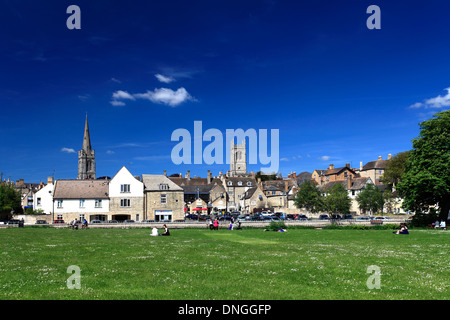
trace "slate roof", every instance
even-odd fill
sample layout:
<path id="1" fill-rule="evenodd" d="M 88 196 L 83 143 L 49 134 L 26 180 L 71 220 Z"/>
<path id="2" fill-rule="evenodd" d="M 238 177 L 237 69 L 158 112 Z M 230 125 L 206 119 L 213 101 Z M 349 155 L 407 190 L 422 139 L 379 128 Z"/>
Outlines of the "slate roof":
<path id="1" fill-rule="evenodd" d="M 350 189 L 348 189 L 348 180 L 340 180 L 328 182 L 321 186 L 318 187 L 324 190 L 333 187 L 334 184 L 341 183 L 344 187 L 347 190 L 361 190 L 366 184 L 370 178 L 368 177 L 358 177 L 360 178 L 355 178 L 351 179 L 351 185 Z M 371 182 L 373 183 L 370 179 L 369 183 Z"/>
<path id="2" fill-rule="evenodd" d="M 164 191 L 183 191 L 183 189 L 164 175 L 147 175 L 143 174 L 142 177 L 144 185 L 145 191 L 160 191 L 160 184 L 167 184 L 169 189 Z"/>
<path id="3" fill-rule="evenodd" d="M 55 184 L 54 199 L 108 199 L 109 195 L 109 180 L 57 180 Z"/>
<path id="4" fill-rule="evenodd" d="M 362 171 L 374 169 L 385 169 L 387 166 L 388 160 L 384 160 L 380 159 L 380 160 L 371 161 L 367 163 L 367 164 L 363 166 Z"/>
<path id="5" fill-rule="evenodd" d="M 182 187 L 185 186 L 195 186 L 208 185 L 207 181 L 207 178 L 201 178 L 199 177 L 195 178 L 191 178 L 189 179 L 185 177 L 181 177 L 177 176 L 179 177 L 168 177 L 171 181 Z M 213 178 L 212 177 L 211 182 L 209 185 L 213 185 L 222 184 L 221 180 L 217 178 Z"/>

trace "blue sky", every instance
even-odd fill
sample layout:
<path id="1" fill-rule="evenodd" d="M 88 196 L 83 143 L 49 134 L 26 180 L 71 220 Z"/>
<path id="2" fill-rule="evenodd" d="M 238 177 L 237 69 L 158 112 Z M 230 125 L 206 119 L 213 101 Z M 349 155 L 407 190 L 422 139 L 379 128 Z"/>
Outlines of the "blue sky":
<path id="1" fill-rule="evenodd" d="M 229 170 L 229 165 L 175 165 L 171 160 L 171 150 L 178 143 L 171 141 L 171 132 L 182 127 L 193 133 L 194 121 L 202 121 L 203 129 L 216 128 L 225 133 L 225 129 L 280 129 L 280 170 L 284 177 L 291 171 L 300 172 L 326 168 L 331 163 L 338 167 L 350 162 L 353 166 L 410 149 L 412 139 L 420 133 L 418 123 L 429 118 L 436 112 L 449 109 L 450 65 L 448 57 L 450 22 L 447 15 L 450 5 L 447 1 L 319 1 L 251 1 L 101 1 L 50 1 L 0 1 L 0 31 L 2 42 L 0 49 L 0 170 L 5 178 L 35 182 L 44 181 L 55 172 L 56 179 L 77 178 L 77 151 L 81 149 L 85 117 L 88 113 L 92 145 L 96 152 L 97 176 L 113 176 L 124 164 L 134 174 L 184 173 L 189 169 L 192 175 L 206 176 L 208 168 L 214 175 Z M 73 3 L 81 8 L 81 30 L 68 30 L 66 8 Z M 381 8 L 381 30 L 368 30 L 366 8 L 374 3 Z M 249 170 L 258 171 L 261 165 L 249 165 Z"/>

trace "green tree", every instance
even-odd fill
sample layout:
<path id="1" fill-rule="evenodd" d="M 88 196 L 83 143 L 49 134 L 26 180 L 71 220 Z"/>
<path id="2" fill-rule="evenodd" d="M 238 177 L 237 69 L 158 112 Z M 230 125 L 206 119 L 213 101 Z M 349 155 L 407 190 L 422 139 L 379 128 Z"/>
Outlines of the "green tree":
<path id="1" fill-rule="evenodd" d="M 386 168 L 383 175 L 382 180 L 383 184 L 388 185 L 391 190 L 401 181 L 401 178 L 405 171 L 405 164 L 408 158 L 409 151 L 405 151 L 397 154 L 392 157 L 392 159 L 388 160 Z"/>
<path id="2" fill-rule="evenodd" d="M 308 212 L 316 213 L 322 210 L 323 206 L 323 201 L 321 192 L 318 188 L 316 184 L 310 181 L 305 181 L 300 187 L 294 199 L 294 203 L 297 208 L 306 208 Z"/>
<path id="3" fill-rule="evenodd" d="M 330 214 L 345 214 L 350 213 L 351 203 L 351 199 L 350 199 L 347 191 L 344 186 L 340 183 L 335 183 L 329 189 L 325 191 L 323 202 L 324 202 L 324 209 Z"/>
<path id="4" fill-rule="evenodd" d="M 447 220 L 450 207 L 450 110 L 436 113 L 432 119 L 425 121 L 420 124 L 420 133 L 418 137 L 412 140 L 413 148 L 408 154 L 408 158 L 405 164 L 405 172 L 402 176 L 397 188 L 404 199 L 403 205 L 406 209 L 417 212 L 428 212 L 431 206 L 437 206 L 439 211 L 439 220 Z"/>
<path id="5" fill-rule="evenodd" d="M 371 214 L 377 213 L 378 211 L 382 210 L 384 203 L 383 193 L 373 184 L 368 184 L 362 192 L 357 195 L 356 199 L 359 205 L 359 208 L 365 212 L 371 212 Z"/>
<path id="6" fill-rule="evenodd" d="M 0 184 L 0 216 L 4 219 L 9 219 L 11 211 L 13 210 L 18 213 L 22 212 L 21 201 L 21 196 L 20 192 L 15 190 L 13 186 L 5 184 Z"/>

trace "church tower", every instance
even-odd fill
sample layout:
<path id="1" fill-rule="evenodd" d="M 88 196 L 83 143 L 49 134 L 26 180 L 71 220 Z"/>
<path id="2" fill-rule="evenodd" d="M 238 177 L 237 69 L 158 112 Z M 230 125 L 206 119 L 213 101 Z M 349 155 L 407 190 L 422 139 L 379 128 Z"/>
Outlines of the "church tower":
<path id="1" fill-rule="evenodd" d="M 86 119 L 85 126 L 83 143 L 82 148 L 78 153 L 78 175 L 77 179 L 82 179 L 80 180 L 89 179 L 96 179 L 95 150 L 92 150 L 89 132 L 88 119 L 86 114 Z"/>
<path id="2" fill-rule="evenodd" d="M 246 144 L 245 139 L 241 145 L 235 145 L 233 140 L 230 145 L 231 149 L 230 170 L 231 176 L 235 176 L 246 175 L 247 173 L 246 149 Z"/>

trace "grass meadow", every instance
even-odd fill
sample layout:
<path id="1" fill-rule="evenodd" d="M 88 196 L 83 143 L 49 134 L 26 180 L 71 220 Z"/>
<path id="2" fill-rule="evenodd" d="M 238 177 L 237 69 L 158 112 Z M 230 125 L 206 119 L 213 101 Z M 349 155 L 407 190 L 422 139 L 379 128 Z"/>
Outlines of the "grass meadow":
<path id="1" fill-rule="evenodd" d="M 150 237 L 151 229 L 99 229 L 77 230 L 29 227 L 0 229 L 0 300 L 7 300 L 60 300 L 116 300 L 210 300 L 336 300 L 400 300 L 404 299 L 433 300 L 449 300 L 450 271 L 449 266 L 450 233 L 446 231 L 412 229 L 409 235 L 394 235 L 391 230 L 343 230 L 289 229 L 286 233 L 249 229 L 240 230 L 172 229 L 170 237 Z M 67 279 L 72 275 L 66 271 L 70 265 L 79 266 L 81 289 L 68 289 Z M 380 269 L 380 288 L 369 289 L 366 282 L 371 275 L 366 269 L 373 265 Z"/>

